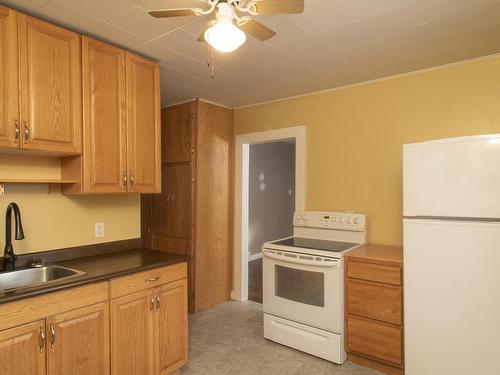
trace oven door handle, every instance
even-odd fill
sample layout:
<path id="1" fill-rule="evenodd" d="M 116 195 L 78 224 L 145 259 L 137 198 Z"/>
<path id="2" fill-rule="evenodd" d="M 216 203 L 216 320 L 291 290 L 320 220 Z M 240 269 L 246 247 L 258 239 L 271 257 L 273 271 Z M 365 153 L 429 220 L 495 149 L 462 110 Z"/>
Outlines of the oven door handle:
<path id="1" fill-rule="evenodd" d="M 281 261 L 295 264 L 304 265 L 309 265 L 319 267 L 330 267 L 339 268 L 341 263 L 340 264 L 340 260 L 322 257 L 310 256 L 307 257 L 321 258 L 323 260 L 312 260 L 304 259 L 300 258 L 301 254 L 294 254 L 290 256 L 276 254 L 274 251 L 263 249 L 263 253 L 267 258 Z M 290 252 L 286 254 L 291 254 Z"/>

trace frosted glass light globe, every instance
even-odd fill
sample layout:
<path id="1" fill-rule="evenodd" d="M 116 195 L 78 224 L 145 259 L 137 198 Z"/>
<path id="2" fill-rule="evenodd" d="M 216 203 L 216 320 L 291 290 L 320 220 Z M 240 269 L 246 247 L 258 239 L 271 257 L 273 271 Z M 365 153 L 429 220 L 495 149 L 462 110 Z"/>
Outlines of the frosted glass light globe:
<path id="1" fill-rule="evenodd" d="M 231 22 L 219 22 L 223 20 L 219 20 L 216 24 L 205 31 L 204 36 L 205 40 L 215 49 L 221 52 L 231 52 L 235 50 L 245 43 L 246 39 L 246 34 L 242 30 L 237 27 Z"/>

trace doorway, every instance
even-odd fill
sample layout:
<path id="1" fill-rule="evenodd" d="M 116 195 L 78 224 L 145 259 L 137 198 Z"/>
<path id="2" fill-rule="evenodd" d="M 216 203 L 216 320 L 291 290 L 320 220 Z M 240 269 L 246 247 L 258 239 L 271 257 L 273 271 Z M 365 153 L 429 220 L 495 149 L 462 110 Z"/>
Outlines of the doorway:
<path id="1" fill-rule="evenodd" d="M 262 260 L 261 247 L 264 242 L 292 235 L 293 211 L 304 210 L 305 182 L 305 127 L 301 126 L 241 135 L 236 136 L 235 210 L 234 275 L 232 299 L 242 301 L 250 299 L 262 302 Z"/>
<path id="2" fill-rule="evenodd" d="M 249 146 L 249 204 L 249 223 L 248 232 L 249 252 L 248 273 L 249 277 L 248 298 L 253 301 L 262 303 L 262 245 L 266 242 L 290 236 L 293 234 L 293 216 L 295 209 L 295 139 L 266 143 L 254 144 Z"/>

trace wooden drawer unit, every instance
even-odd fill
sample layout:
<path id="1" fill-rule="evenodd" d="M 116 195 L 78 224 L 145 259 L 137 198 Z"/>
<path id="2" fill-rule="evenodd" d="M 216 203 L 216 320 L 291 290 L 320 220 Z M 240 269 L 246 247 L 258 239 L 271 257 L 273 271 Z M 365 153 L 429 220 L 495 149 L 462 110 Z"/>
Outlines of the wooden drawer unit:
<path id="1" fill-rule="evenodd" d="M 369 356 L 398 366 L 402 366 L 402 330 L 401 328 L 376 322 L 370 320 L 349 316 L 347 319 L 347 328 L 349 333 L 347 345 L 351 351 Z"/>
<path id="2" fill-rule="evenodd" d="M 402 249 L 398 247 L 367 245 L 347 253 L 345 264 L 345 285 L 346 347 L 350 360 L 376 369 L 389 374 L 404 374 L 403 325 L 403 286 Z"/>
<path id="3" fill-rule="evenodd" d="M 402 292 L 401 288 L 382 285 L 375 285 L 372 283 L 348 279 L 347 282 L 347 299 L 348 313 L 351 314 L 398 325 L 402 325 Z"/>
<path id="4" fill-rule="evenodd" d="M 347 277 L 350 278 L 371 281 L 400 286 L 402 283 L 401 268 L 399 267 L 388 265 L 362 262 L 364 261 L 351 260 L 348 264 L 347 269 Z"/>
<path id="5" fill-rule="evenodd" d="M 185 278 L 187 277 L 187 263 L 180 263 L 175 265 L 158 268 L 138 273 L 117 278 L 110 281 L 110 298 L 112 299 L 137 292 L 152 288 Z"/>

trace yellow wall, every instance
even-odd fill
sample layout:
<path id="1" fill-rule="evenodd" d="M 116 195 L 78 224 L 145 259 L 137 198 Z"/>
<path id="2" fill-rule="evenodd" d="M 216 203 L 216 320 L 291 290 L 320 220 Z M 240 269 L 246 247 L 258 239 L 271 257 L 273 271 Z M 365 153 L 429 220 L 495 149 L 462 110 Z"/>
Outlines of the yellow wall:
<path id="1" fill-rule="evenodd" d="M 312 210 L 353 210 L 368 214 L 369 226 L 369 242 L 398 245 L 402 243 L 402 144 L 447 137 L 493 133 L 500 133 L 500 55 L 490 58 L 365 84 L 288 100 L 239 109 L 235 110 L 235 133 L 239 134 L 300 125 L 307 126 L 307 157 L 306 208 Z"/>
<path id="2" fill-rule="evenodd" d="M 15 241 L 14 248 L 17 254 L 68 247 L 140 237 L 140 199 L 138 194 L 132 194 L 88 196 L 65 196 L 60 193 L 60 189 L 56 184 L 51 187 L 42 184 L 30 185 L 19 185 L 7 184 L 5 188 L 5 196 L 0 197 L 0 246 L 3 251 L 5 232 L 5 209 L 9 202 L 15 201 L 20 207 L 26 239 L 22 241 Z M 58 158 L 0 155 L 0 183 L 2 178 L 37 178 L 60 179 L 60 162 Z M 94 226 L 95 222 L 105 222 L 105 238 L 94 238 Z"/>

